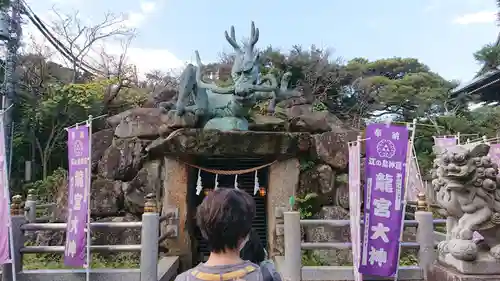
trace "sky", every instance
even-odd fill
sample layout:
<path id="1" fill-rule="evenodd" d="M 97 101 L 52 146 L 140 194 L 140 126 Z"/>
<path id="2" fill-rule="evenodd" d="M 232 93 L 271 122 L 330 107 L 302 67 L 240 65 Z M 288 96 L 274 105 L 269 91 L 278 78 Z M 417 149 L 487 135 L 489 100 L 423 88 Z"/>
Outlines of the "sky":
<path id="1" fill-rule="evenodd" d="M 364 57 L 371 60 L 394 57 L 412 57 L 416 58 L 447 79 L 471 80 L 480 67 L 473 57 L 473 53 L 484 45 L 495 41 L 499 31 L 496 21 L 497 8 L 494 0 L 391 0 L 377 1 L 357 0 L 343 1 L 337 0 L 279 1 L 254 0 L 250 2 L 230 0 L 207 1 L 195 0 L 63 0 L 26 0 L 31 9 L 49 25 L 55 15 L 49 11 L 54 7 L 65 14 L 78 10 L 81 18 L 90 23 L 100 21 L 107 10 L 124 15 L 127 26 L 135 28 L 138 34 L 127 51 L 128 62 L 136 65 L 141 74 L 154 69 L 167 70 L 180 67 L 187 62 L 193 62 L 195 50 L 199 50 L 203 63 L 215 61 L 221 51 L 231 51 L 230 45 L 224 40 L 224 31 L 234 24 L 237 38 L 249 37 L 251 20 L 260 30 L 260 38 L 257 46 L 262 48 L 271 45 L 285 51 L 296 45 L 331 48 L 336 56 L 346 60 L 358 57 Z M 105 50 L 111 53 L 121 53 L 120 44 L 106 41 Z M 23 34 L 31 35 L 41 43 L 41 35 L 28 23 Z"/>

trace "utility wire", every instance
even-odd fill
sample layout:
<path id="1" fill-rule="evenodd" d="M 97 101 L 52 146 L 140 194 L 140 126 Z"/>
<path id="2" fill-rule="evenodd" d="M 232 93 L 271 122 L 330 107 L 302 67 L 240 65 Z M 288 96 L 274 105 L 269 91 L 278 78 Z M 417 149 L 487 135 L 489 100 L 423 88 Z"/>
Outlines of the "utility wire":
<path id="1" fill-rule="evenodd" d="M 43 22 L 34 12 L 24 0 L 22 0 L 23 9 L 30 20 L 33 24 L 51 44 L 57 51 L 72 63 L 83 71 L 88 72 L 94 75 L 103 75 L 102 71 L 96 69 L 85 62 L 76 58 L 72 52 L 63 44 L 51 33 Z"/>
<path id="2" fill-rule="evenodd" d="M 67 59 L 81 69 L 92 74 L 96 74 L 92 72 L 101 73 L 97 70 L 83 62 L 79 62 L 78 58 L 77 58 L 49 31 L 45 25 L 35 13 L 31 9 L 27 4 L 23 1 L 26 14 L 31 21 L 35 26 L 42 34 L 51 44 L 57 50 Z M 93 71 L 89 71 L 90 68 Z"/>

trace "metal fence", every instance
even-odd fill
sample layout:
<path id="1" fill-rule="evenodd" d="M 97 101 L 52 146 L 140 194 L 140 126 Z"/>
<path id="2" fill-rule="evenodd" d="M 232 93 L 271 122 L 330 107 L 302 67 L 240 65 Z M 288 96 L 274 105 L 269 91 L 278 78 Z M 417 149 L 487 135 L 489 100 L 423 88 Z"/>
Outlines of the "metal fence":
<path id="1" fill-rule="evenodd" d="M 344 227 L 350 224 L 350 220 L 301 220 L 299 212 L 291 211 L 293 212 L 284 212 L 284 232 L 285 256 L 280 270 L 286 280 L 291 281 L 295 281 L 308 280 L 312 281 L 321 280 L 354 280 L 353 266 L 302 266 L 302 260 L 301 258 L 302 250 L 337 249 L 350 249 L 353 243 L 309 242 L 303 242 L 301 238 L 301 226 L 323 226 Z M 423 202 L 418 201 L 418 208 L 415 214 L 415 220 L 404 220 L 404 226 L 417 226 L 417 231 L 416 242 L 402 242 L 400 247 L 418 249 L 418 265 L 412 266 L 400 266 L 398 273 L 398 280 L 423 280 L 427 274 L 428 267 L 434 262 L 436 256 L 435 249 L 436 243 L 434 237 L 434 224 L 446 224 L 446 219 L 434 220 L 432 214 L 427 208 L 425 201 L 425 196 L 423 196 Z M 371 280 L 371 276 L 363 276 L 365 280 Z"/>
<path id="2" fill-rule="evenodd" d="M 95 279 L 129 280 L 152 281 L 166 279 L 158 271 L 159 258 L 158 247 L 159 243 L 165 239 L 175 237 L 177 233 L 176 225 L 177 211 L 173 209 L 170 213 L 160 217 L 157 211 L 156 200 L 152 193 L 145 197 L 144 211 L 141 221 L 133 222 L 90 222 L 91 231 L 95 229 L 141 229 L 141 243 L 136 245 L 90 245 L 90 252 L 106 252 L 110 253 L 127 252 L 140 252 L 140 268 L 138 272 L 131 270 L 130 272 L 140 273 L 135 275 L 119 274 L 115 272 L 108 272 L 100 270 L 101 276 L 97 270 L 93 272 Z M 32 273 L 23 270 L 23 255 L 37 253 L 64 253 L 65 247 L 61 245 L 57 246 L 25 246 L 25 233 L 33 231 L 66 231 L 67 223 L 42 222 L 40 221 L 54 220 L 52 209 L 49 217 L 36 218 L 39 207 L 33 194 L 29 193 L 23 209 L 21 196 L 17 195 L 12 198 L 11 210 L 14 254 L 13 258 L 17 280 L 45 280 L 43 277 L 34 278 Z M 176 273 L 178 264 L 178 258 L 173 256 L 167 264 L 174 268 L 162 268 L 171 275 Z M 12 265 L 8 264 L 3 266 L 2 275 L 2 280 L 12 280 Z M 56 276 L 62 276 L 69 270 L 51 270 L 52 277 L 48 276 L 47 280 L 63 280 L 58 278 L 52 279 Z M 167 233 L 159 237 L 159 226 L 162 221 L 169 223 Z M 42 204 L 41 208 L 54 208 L 55 204 Z"/>

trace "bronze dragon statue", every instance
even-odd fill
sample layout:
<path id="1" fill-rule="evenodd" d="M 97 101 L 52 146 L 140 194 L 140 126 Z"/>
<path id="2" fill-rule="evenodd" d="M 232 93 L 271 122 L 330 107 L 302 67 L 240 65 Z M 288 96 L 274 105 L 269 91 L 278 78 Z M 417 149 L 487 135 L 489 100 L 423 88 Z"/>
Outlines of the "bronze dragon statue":
<path id="1" fill-rule="evenodd" d="M 260 77 L 259 68 L 259 52 L 254 48 L 259 38 L 259 30 L 252 21 L 250 38 L 241 45 L 237 43 L 234 26 L 232 26 L 229 34 L 225 30 L 225 38 L 233 48 L 235 53 L 235 59 L 231 69 L 232 85 L 225 87 L 203 81 L 202 77 L 204 66 L 201 61 L 198 51 L 195 50 L 197 65 L 188 64 L 180 78 L 179 95 L 176 104 L 165 104 L 159 105 L 167 109 L 176 109 L 177 115 L 181 116 L 188 112 L 193 113 L 204 121 L 204 129 L 233 130 L 247 130 L 249 111 L 256 103 L 270 99 L 268 111 L 273 112 L 277 101 L 298 95 L 298 92 L 287 88 L 292 73 L 284 73 L 279 86 L 275 75 L 269 74 Z M 188 105 L 189 98 L 194 99 L 194 104 Z"/>

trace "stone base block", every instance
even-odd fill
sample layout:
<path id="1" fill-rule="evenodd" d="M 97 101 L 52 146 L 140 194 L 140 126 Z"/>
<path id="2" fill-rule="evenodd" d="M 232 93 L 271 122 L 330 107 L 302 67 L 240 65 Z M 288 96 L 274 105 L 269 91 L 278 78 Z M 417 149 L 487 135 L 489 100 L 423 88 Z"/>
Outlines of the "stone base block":
<path id="1" fill-rule="evenodd" d="M 482 275 L 490 275 L 495 274 L 500 276 L 500 262 L 494 258 L 487 252 L 480 252 L 478 255 L 476 260 L 471 262 L 459 260 L 455 258 L 450 254 L 446 254 L 443 258 L 443 256 L 439 257 L 439 262 L 446 267 L 455 269 L 457 272 L 469 275 L 473 274 Z"/>
<path id="2" fill-rule="evenodd" d="M 492 274 L 488 275 L 482 274 L 483 275 L 477 274 L 472 275 L 468 274 L 466 275 L 457 271 L 456 269 L 445 266 L 437 263 L 430 268 L 426 281 L 431 281 L 500 281 L 500 274 Z"/>
<path id="3" fill-rule="evenodd" d="M 233 117 L 222 117 L 220 118 L 215 118 L 211 119 L 205 124 L 204 129 L 209 130 L 218 130 L 227 132 L 230 131 L 247 131 L 249 127 L 249 124 L 247 120 L 243 118 Z"/>

